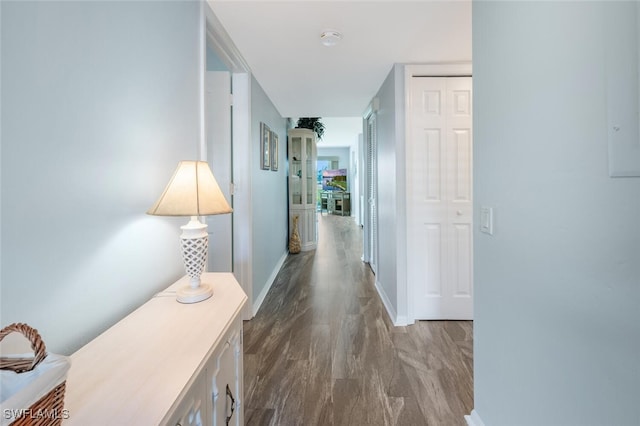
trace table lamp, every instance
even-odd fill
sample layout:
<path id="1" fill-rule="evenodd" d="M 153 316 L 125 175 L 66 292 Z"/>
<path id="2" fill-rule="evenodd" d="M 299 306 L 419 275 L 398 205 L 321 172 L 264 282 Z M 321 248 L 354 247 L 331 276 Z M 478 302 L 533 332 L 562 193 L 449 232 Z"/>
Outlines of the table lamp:
<path id="1" fill-rule="evenodd" d="M 191 220 L 181 228 L 183 232 L 180 237 L 185 270 L 190 279 L 189 285 L 177 290 L 177 301 L 183 303 L 195 303 L 212 297 L 213 291 L 211 285 L 201 282 L 201 275 L 207 260 L 208 244 L 207 224 L 200 223 L 198 216 L 225 214 L 233 211 L 224 197 L 206 161 L 180 161 L 171 179 L 156 203 L 148 210 L 146 214 L 164 216 L 191 216 Z"/>

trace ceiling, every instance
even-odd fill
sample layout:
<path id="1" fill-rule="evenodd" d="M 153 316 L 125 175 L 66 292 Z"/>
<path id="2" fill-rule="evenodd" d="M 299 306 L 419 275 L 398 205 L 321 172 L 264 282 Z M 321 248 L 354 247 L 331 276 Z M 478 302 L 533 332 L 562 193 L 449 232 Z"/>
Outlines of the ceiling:
<path id="1" fill-rule="evenodd" d="M 251 69 L 254 76 L 282 115 L 286 117 L 347 117 L 361 116 L 389 73 L 394 63 L 425 63 L 471 61 L 471 0 L 361 1 L 319 1 L 299 0 L 279 1 L 209 0 L 212 9 Z M 324 47 L 319 40 L 321 32 L 328 29 L 339 31 L 343 37 L 341 43 L 332 47 Z"/>

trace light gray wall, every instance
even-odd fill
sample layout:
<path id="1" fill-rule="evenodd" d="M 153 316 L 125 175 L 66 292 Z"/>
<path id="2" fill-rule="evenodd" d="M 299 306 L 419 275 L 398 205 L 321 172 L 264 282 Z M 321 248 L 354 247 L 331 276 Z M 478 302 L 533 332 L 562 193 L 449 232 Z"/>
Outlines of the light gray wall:
<path id="1" fill-rule="evenodd" d="M 167 183 L 180 159 L 196 159 L 198 142 L 198 33 L 199 5 L 194 2 L 1 2 L 2 143 L 1 186 L 2 224 L 1 325 L 19 321 L 28 323 L 40 330 L 50 352 L 69 354 L 183 274 L 178 238 L 181 220 L 144 215 Z"/>
<path id="2" fill-rule="evenodd" d="M 481 206 L 495 207 L 495 235 L 475 233 L 475 266 L 474 381 L 475 409 L 486 426 L 529 425 L 637 425 L 640 421 L 640 228 L 640 178 L 609 178 L 607 159 L 607 98 L 603 16 L 604 2 L 475 2 L 473 9 L 475 212 Z"/>
<path id="3" fill-rule="evenodd" d="M 398 194 L 404 194 L 404 80 L 402 65 L 395 65 L 386 78 L 376 96 L 379 101 L 376 123 L 377 128 L 378 192 L 377 206 L 378 210 L 378 272 L 376 278 L 382 289 L 396 313 L 395 322 L 403 315 L 406 322 L 406 273 L 403 259 L 404 241 L 406 233 L 404 199 Z"/>
<path id="4" fill-rule="evenodd" d="M 229 68 L 222 61 L 216 53 L 211 47 L 207 45 L 206 50 L 206 67 L 207 71 L 229 71 Z"/>
<path id="5" fill-rule="evenodd" d="M 286 129 L 286 119 L 281 116 L 256 80 L 252 76 L 251 89 L 251 111 L 253 152 L 254 158 L 252 170 L 252 189 L 253 229 L 254 233 L 253 242 L 253 296 L 251 302 L 255 302 L 265 286 L 270 284 L 268 281 L 279 261 L 287 252 L 288 239 L 287 196 L 286 161 L 285 156 L 287 140 Z M 260 122 L 264 122 L 279 135 L 279 166 L 277 172 L 260 169 Z"/>
<path id="6" fill-rule="evenodd" d="M 342 148 L 334 147 L 324 147 L 320 146 L 323 142 L 319 142 L 317 149 L 317 155 L 319 160 L 322 157 L 338 157 L 339 164 L 339 168 L 350 169 L 350 149 L 347 147 Z"/>

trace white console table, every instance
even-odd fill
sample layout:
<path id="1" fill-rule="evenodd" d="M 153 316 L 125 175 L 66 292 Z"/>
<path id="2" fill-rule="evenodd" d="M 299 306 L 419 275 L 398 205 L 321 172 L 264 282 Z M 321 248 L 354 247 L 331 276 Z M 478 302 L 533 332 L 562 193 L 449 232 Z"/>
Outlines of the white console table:
<path id="1" fill-rule="evenodd" d="M 231 273 L 204 273 L 202 280 L 213 285 L 214 295 L 208 300 L 193 304 L 181 304 L 176 301 L 174 289 L 187 283 L 186 277 L 169 287 L 72 355 L 72 365 L 67 378 L 65 405 L 69 415 L 63 425 L 193 425 L 240 426 L 244 424 L 243 413 L 242 312 L 247 297 Z"/>

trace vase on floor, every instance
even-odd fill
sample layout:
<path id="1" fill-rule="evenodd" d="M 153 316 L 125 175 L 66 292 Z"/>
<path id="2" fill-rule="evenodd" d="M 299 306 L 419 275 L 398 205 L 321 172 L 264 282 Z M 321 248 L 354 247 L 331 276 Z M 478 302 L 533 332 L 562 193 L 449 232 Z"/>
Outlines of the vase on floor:
<path id="1" fill-rule="evenodd" d="M 301 242 L 298 230 L 298 222 L 299 216 L 294 216 L 293 218 L 292 231 L 289 244 L 289 253 L 294 254 L 300 253 L 301 249 Z"/>

